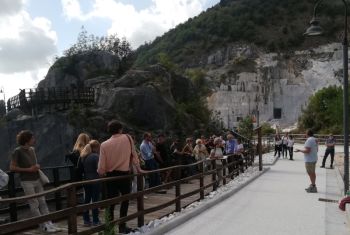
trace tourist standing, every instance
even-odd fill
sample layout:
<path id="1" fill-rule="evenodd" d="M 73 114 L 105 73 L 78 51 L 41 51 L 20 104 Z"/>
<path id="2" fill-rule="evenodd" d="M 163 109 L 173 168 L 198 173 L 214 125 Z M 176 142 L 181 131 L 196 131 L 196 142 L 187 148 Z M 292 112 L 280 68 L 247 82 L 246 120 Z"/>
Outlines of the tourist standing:
<path id="1" fill-rule="evenodd" d="M 222 168 L 222 160 L 223 156 L 222 147 L 222 142 L 220 138 L 218 137 L 217 136 L 214 140 L 214 145 L 215 147 L 211 150 L 210 155 L 210 159 L 215 160 L 216 166 L 216 168 Z M 216 188 L 217 187 L 218 187 L 220 183 L 220 179 L 222 178 L 222 170 L 223 169 L 217 171 L 218 180 L 217 178 Z"/>
<path id="2" fill-rule="evenodd" d="M 292 135 L 289 135 L 288 137 L 287 146 L 289 153 L 289 160 L 293 160 L 293 153 L 294 139 Z"/>
<path id="3" fill-rule="evenodd" d="M 20 177 L 20 183 L 23 189 L 25 195 L 29 195 L 41 193 L 44 191 L 43 187 L 43 183 L 41 182 L 39 174 L 40 166 L 37 162 L 36 154 L 33 146 L 34 146 L 36 141 L 34 136 L 32 132 L 28 130 L 24 130 L 19 132 L 17 136 L 17 144 L 19 145 L 12 154 L 10 166 L 11 171 L 19 173 Z M 29 199 L 28 198 L 28 202 L 32 215 L 36 217 L 48 214 L 49 212 L 46 202 L 45 196 L 38 197 Z M 57 227 L 50 221 L 40 224 L 40 228 L 45 232 L 51 233 L 61 231 L 61 229 Z"/>
<path id="4" fill-rule="evenodd" d="M 282 141 L 279 135 L 276 135 L 274 140 L 275 144 L 275 153 L 274 155 L 275 157 L 278 152 L 278 158 L 280 158 L 280 156 L 282 148 Z"/>
<path id="5" fill-rule="evenodd" d="M 140 146 L 140 150 L 143 161 L 144 159 L 145 164 L 145 168 L 150 171 L 159 169 L 159 165 L 155 159 L 155 154 L 156 150 L 154 145 L 152 143 L 152 136 L 150 133 L 146 132 L 145 134 L 144 132 L 143 140 Z M 155 173 L 150 173 L 149 176 L 149 188 L 157 186 L 161 184 L 159 171 Z"/>
<path id="6" fill-rule="evenodd" d="M 309 193 L 317 193 L 316 180 L 316 176 L 315 169 L 317 161 L 318 145 L 316 138 L 315 138 L 313 133 L 311 130 L 307 130 L 306 135 L 307 139 L 304 145 L 304 150 L 296 149 L 296 152 L 300 152 L 304 153 L 304 158 L 306 170 L 311 182 L 310 186 L 304 190 Z"/>
<path id="7" fill-rule="evenodd" d="M 326 148 L 322 163 L 321 168 L 324 168 L 325 166 L 326 161 L 329 154 L 331 155 L 331 159 L 330 168 L 333 169 L 333 165 L 335 152 L 335 147 L 336 141 L 333 135 L 334 134 L 329 134 L 329 136 L 326 140 L 325 142 Z"/>
<path id="8" fill-rule="evenodd" d="M 287 154 L 288 148 L 287 143 L 288 145 L 288 134 L 286 134 L 282 136 L 282 156 L 283 158 L 287 158 Z"/>
<path id="9" fill-rule="evenodd" d="M 122 124 L 115 120 L 113 120 L 108 123 L 108 131 L 112 136 L 101 144 L 100 149 L 100 153 L 97 172 L 98 172 L 100 176 L 105 176 L 110 177 L 130 175 L 132 165 L 135 166 L 138 172 L 142 172 L 134 146 L 134 142 L 130 136 L 122 133 L 123 129 Z M 111 198 L 118 197 L 120 192 L 121 195 L 129 194 L 131 191 L 131 178 L 124 178 L 114 181 L 110 181 L 106 182 L 107 190 L 107 199 Z M 129 200 L 121 201 L 120 210 L 120 217 L 124 217 L 127 216 Z M 119 224 L 119 233 L 130 233 L 132 230 L 126 226 L 126 222 Z M 114 209 L 115 205 L 111 205 L 107 210 L 109 214 L 110 219 L 114 221 Z"/>
<path id="10" fill-rule="evenodd" d="M 189 138 L 186 138 L 186 143 L 182 150 L 183 164 L 188 165 L 189 165 L 195 162 L 195 160 L 193 154 L 193 149 L 194 151 L 193 144 L 193 140 L 190 136 Z M 189 166 L 191 167 L 186 167 L 185 170 L 184 176 L 187 177 L 193 175 L 195 170 L 193 166 Z"/>
<path id="11" fill-rule="evenodd" d="M 227 137 L 227 139 L 225 147 L 225 154 L 228 155 L 227 159 L 227 163 L 230 164 L 234 161 L 234 155 L 237 149 L 237 145 L 238 145 L 235 139 L 233 134 L 228 134 Z M 231 174 L 233 172 L 234 168 L 233 164 L 232 166 L 231 164 L 228 168 L 229 173 Z"/>
<path id="12" fill-rule="evenodd" d="M 78 181 L 82 180 L 83 176 L 83 169 L 82 165 L 80 161 L 80 156 L 81 152 L 85 146 L 89 143 L 90 139 L 89 135 L 85 133 L 80 133 L 75 143 L 72 151 L 70 154 L 66 155 L 66 158 L 68 158 L 74 166 L 74 174 L 73 179 L 74 181 Z"/>
<path id="13" fill-rule="evenodd" d="M 208 156 L 209 158 L 209 154 L 206 147 L 205 146 L 202 141 L 202 139 L 197 139 L 196 142 L 196 146 L 194 148 L 193 153 L 196 160 L 197 161 L 204 161 L 204 168 L 203 170 L 207 168 L 207 166 L 206 161 L 205 161 Z M 199 169 L 201 170 L 200 167 Z"/>
<path id="14" fill-rule="evenodd" d="M 159 134 L 158 137 L 156 147 L 156 151 L 159 155 L 159 156 L 162 160 L 161 164 L 160 162 L 160 167 L 163 168 L 171 167 L 173 164 L 173 162 L 170 153 L 169 154 L 170 148 L 166 142 L 166 136 L 163 134 Z M 171 173 L 171 170 L 168 170 L 164 172 L 164 183 L 166 183 L 169 181 Z"/>
<path id="15" fill-rule="evenodd" d="M 97 140 L 91 140 L 84 148 L 81 152 L 81 161 L 83 166 L 84 172 L 84 180 L 92 180 L 100 178 L 97 172 L 99 158 L 100 144 Z M 92 202 L 97 202 L 99 199 L 100 190 L 100 186 L 99 182 L 94 184 L 88 184 L 84 185 L 84 204 L 88 204 Z M 99 215 L 99 211 L 97 207 L 92 210 L 92 219 L 93 217 L 92 224 L 89 213 L 89 210 L 83 212 L 83 218 L 85 226 L 92 226 L 90 225 L 96 226 L 100 224 Z"/>

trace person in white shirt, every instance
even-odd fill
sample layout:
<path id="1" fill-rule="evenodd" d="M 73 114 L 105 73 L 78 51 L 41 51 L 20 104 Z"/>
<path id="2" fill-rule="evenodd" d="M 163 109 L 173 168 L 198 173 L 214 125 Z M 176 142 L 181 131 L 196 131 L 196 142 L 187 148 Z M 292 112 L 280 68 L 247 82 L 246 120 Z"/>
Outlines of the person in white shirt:
<path id="1" fill-rule="evenodd" d="M 210 159 L 215 160 L 216 166 L 218 168 L 222 168 L 222 161 L 223 155 L 222 146 L 222 142 L 220 138 L 218 137 L 217 136 L 214 140 L 214 145 L 215 147 L 211 150 L 210 155 Z M 217 180 L 216 187 L 218 187 L 220 183 L 220 181 L 222 177 L 222 170 L 218 170 L 217 173 L 218 178 Z"/>
<path id="2" fill-rule="evenodd" d="M 279 135 L 276 135 L 274 140 L 275 144 L 275 153 L 274 155 L 275 157 L 278 152 L 278 158 L 279 158 L 281 153 L 282 147 L 282 141 Z"/>
<path id="3" fill-rule="evenodd" d="M 288 133 L 282 136 L 282 156 L 283 158 L 287 158 L 287 154 L 288 146 L 287 148 L 288 138 Z"/>
<path id="4" fill-rule="evenodd" d="M 289 152 L 289 160 L 294 160 L 293 157 L 293 153 L 294 139 L 292 135 L 289 135 L 287 143 L 287 147 Z"/>
<path id="5" fill-rule="evenodd" d="M 297 149 L 296 148 L 296 152 L 300 152 L 304 153 L 304 155 L 305 167 L 311 182 L 311 184 L 308 188 L 304 189 L 309 193 L 317 193 L 316 180 L 315 168 L 317 161 L 318 146 L 318 142 L 317 139 L 313 136 L 313 132 L 309 129 L 306 133 L 307 140 L 306 141 L 303 150 Z"/>

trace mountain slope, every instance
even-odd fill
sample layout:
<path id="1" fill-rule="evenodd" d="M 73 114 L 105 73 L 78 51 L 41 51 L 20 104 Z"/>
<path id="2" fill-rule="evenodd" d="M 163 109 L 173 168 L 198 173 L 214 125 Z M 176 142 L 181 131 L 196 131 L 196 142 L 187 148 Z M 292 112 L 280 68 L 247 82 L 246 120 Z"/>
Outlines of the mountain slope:
<path id="1" fill-rule="evenodd" d="M 325 1 L 320 6 L 318 12 L 325 30 L 325 36 L 306 40 L 303 34 L 308 26 L 311 18 L 315 1 L 309 0 L 221 0 L 220 3 L 204 12 L 198 16 L 190 19 L 185 23 L 180 25 L 166 33 L 162 36 L 157 38 L 151 43 L 141 46 L 137 51 L 137 59 L 134 66 L 141 66 L 156 63 L 158 53 L 166 53 L 176 63 L 182 65 L 182 67 L 196 67 L 203 64 L 200 63 L 201 59 L 211 52 L 237 42 L 252 43 L 270 52 L 283 52 L 296 49 L 303 49 L 313 46 L 317 46 L 330 41 L 337 41 L 336 33 L 342 29 L 343 13 L 343 6 L 341 1 Z"/>

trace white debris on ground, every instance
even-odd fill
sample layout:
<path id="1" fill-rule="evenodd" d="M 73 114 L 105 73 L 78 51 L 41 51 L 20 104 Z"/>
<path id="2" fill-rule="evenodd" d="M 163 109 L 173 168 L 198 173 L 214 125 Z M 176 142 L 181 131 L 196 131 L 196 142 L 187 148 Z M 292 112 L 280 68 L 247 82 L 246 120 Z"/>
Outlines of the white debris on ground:
<path id="1" fill-rule="evenodd" d="M 270 152 L 262 155 L 263 164 L 273 164 L 277 157 L 278 156 L 274 156 L 274 152 Z M 259 159 L 259 158 L 258 154 L 256 157 L 255 155 L 255 159 L 254 163 L 258 163 Z"/>
<path id="2" fill-rule="evenodd" d="M 224 193 L 235 189 L 260 173 L 258 167 L 248 167 L 250 168 L 246 169 L 244 173 L 240 173 L 240 175 L 236 177 L 225 185 L 221 185 L 217 190 L 209 193 L 203 200 L 195 202 L 182 209 L 181 212 L 175 212 L 169 215 L 162 218 L 151 221 L 146 225 L 142 226 L 138 231 L 130 233 L 128 234 L 135 235 L 146 233 L 151 231 L 155 228 L 189 211 L 194 209 L 199 206 L 223 194 Z"/>

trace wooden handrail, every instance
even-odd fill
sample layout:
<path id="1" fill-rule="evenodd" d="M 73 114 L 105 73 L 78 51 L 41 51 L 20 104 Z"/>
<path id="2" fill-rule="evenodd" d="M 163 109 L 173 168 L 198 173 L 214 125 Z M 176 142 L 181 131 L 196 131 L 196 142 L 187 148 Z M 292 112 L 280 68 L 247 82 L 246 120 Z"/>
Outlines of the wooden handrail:
<path id="1" fill-rule="evenodd" d="M 223 163 L 221 167 L 216 167 L 215 160 L 209 159 L 186 165 L 180 165 L 152 171 L 146 173 L 123 176 L 110 177 L 93 180 L 69 183 L 47 191 L 38 194 L 0 200 L 0 203 L 18 203 L 36 197 L 43 196 L 47 194 L 67 190 L 68 196 L 68 208 L 54 212 L 44 216 L 37 217 L 2 225 L 0 225 L 0 234 L 14 232 L 22 231 L 26 229 L 48 220 L 67 218 L 68 224 L 68 232 L 71 234 L 91 234 L 103 230 L 105 226 L 101 225 L 81 232 L 77 231 L 77 223 L 76 219 L 78 214 L 86 210 L 106 207 L 127 200 L 134 199 L 138 199 L 137 212 L 122 218 L 111 221 L 112 224 L 118 224 L 138 217 L 138 225 L 141 226 L 144 224 L 144 215 L 164 208 L 172 205 L 176 205 L 176 211 L 179 211 L 181 206 L 181 200 L 196 194 L 200 193 L 200 198 L 204 199 L 204 190 L 210 187 L 216 188 L 217 182 L 222 181 L 224 185 L 227 179 L 236 174 L 239 174 L 243 160 L 234 159 L 228 164 L 226 158 L 222 158 Z M 128 194 L 113 198 L 103 200 L 89 204 L 81 205 L 77 205 L 76 200 L 76 194 L 75 189 L 80 186 L 87 184 L 92 184 L 110 181 L 114 181 L 127 178 L 138 177 L 140 180 L 144 175 L 169 170 L 179 170 L 183 168 L 197 166 L 202 167 L 199 173 L 185 178 L 180 179 L 158 186 L 142 190 L 142 181 L 141 179 L 138 192 Z M 176 197 L 173 199 L 162 204 L 154 206 L 150 208 L 144 209 L 143 204 L 143 196 L 159 190 L 176 186 Z M 196 179 L 201 181 L 200 187 L 181 195 L 181 184 L 186 181 Z M 205 175 L 216 175 L 218 171 L 223 171 L 222 177 L 218 178 L 213 178 L 213 181 L 205 185 L 203 180 Z M 203 167 L 205 162 L 211 162 L 213 169 L 204 171 Z M 225 169 L 235 166 L 235 170 L 227 175 Z M 248 156 L 244 159 L 252 164 L 253 156 Z M 229 155 L 233 159 L 236 155 Z"/>

